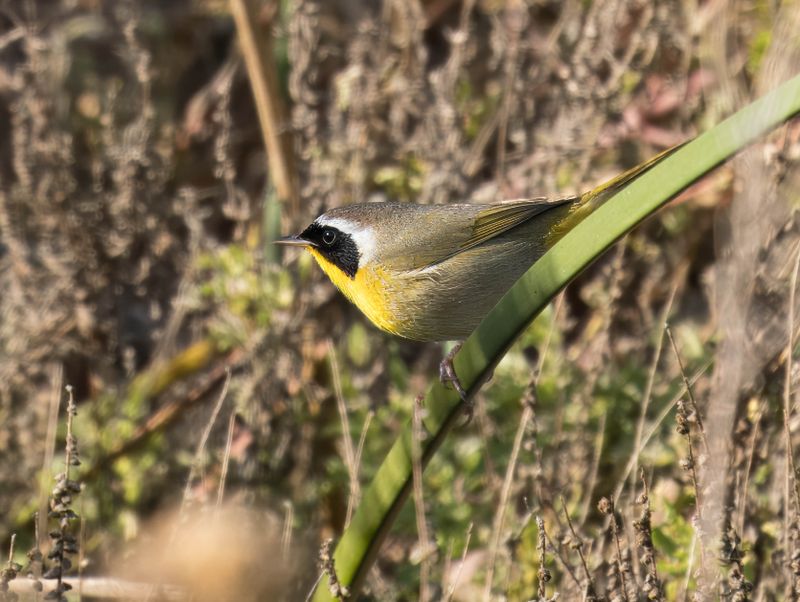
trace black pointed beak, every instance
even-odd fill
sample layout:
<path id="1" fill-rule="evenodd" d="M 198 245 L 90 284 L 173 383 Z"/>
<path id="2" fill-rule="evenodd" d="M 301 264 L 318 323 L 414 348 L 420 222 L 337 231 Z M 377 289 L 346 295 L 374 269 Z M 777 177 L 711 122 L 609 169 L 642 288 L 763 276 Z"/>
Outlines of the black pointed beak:
<path id="1" fill-rule="evenodd" d="M 287 236 L 273 241 L 275 244 L 287 246 L 316 247 L 316 244 L 306 239 L 302 238 L 298 236 Z"/>

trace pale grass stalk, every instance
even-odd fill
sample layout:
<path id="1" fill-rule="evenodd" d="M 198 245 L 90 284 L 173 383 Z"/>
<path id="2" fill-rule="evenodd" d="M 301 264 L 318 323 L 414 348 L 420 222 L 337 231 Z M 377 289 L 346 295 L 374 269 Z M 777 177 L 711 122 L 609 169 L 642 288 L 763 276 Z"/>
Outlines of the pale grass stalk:
<path id="1" fill-rule="evenodd" d="M 523 437 L 528 424 L 532 417 L 533 411 L 530 405 L 526 403 L 522 413 L 512 449 L 501 492 L 500 500 L 493 524 L 492 537 L 490 545 L 489 560 L 483 594 L 483 600 L 488 602 L 491 598 L 491 592 L 494 575 L 494 569 L 499 548 L 499 545 L 505 518 L 505 510 L 509 498 L 517 461 L 521 447 Z"/>
<path id="2" fill-rule="evenodd" d="M 74 390 L 70 384 L 65 387 L 68 397 L 66 412 L 67 417 L 66 422 L 64 483 L 70 483 L 70 474 L 73 462 L 73 453 L 75 450 L 76 441 L 73 435 L 73 428 L 74 418 L 77 413 L 76 405 L 74 399 Z M 60 592 L 63 579 L 63 572 L 64 560 L 67 553 L 62 547 L 55 559 L 61 568 L 56 579 L 57 584 L 57 588 Z M 62 541 L 68 529 L 66 522 L 62 520 L 60 526 Z"/>
<path id="3" fill-rule="evenodd" d="M 582 586 L 583 594 L 584 600 L 590 592 L 593 596 L 596 591 L 596 587 L 587 563 L 583 550 L 583 542 L 575 530 L 569 514 L 565 499 L 562 494 L 561 499 L 562 507 L 573 542 L 573 547 L 577 550 L 585 576 L 587 581 L 585 586 Z"/>
<path id="4" fill-rule="evenodd" d="M 259 29 L 259 15 L 262 3 L 255 0 L 230 0 L 230 10 L 236 27 L 239 44 L 243 55 L 255 102 L 267 156 L 270 177 L 281 201 L 289 206 L 292 216 L 296 216 L 299 209 L 299 192 L 293 159 L 288 142 L 290 134 L 286 112 L 281 96 L 272 44 L 272 23 L 265 32 Z M 278 3 L 273 0 L 270 4 L 270 8 L 275 11 L 279 10 Z"/>
<path id="5" fill-rule="evenodd" d="M 366 415 L 359 439 L 354 461 L 356 478 L 355 479 L 356 486 L 354 491 L 352 488 L 349 496 L 346 516 L 345 525 L 349 525 L 353 513 L 361 498 L 360 485 L 358 482 L 358 475 L 366 437 L 369 427 L 374 416 L 374 411 L 370 410 Z"/>
<path id="6" fill-rule="evenodd" d="M 191 493 L 192 482 L 199 472 L 203 478 L 202 457 L 209 438 L 225 400 L 231 379 L 231 373 L 230 368 L 226 368 L 226 377 L 222 389 L 199 441 L 195 452 L 190 470 L 182 496 L 180 514 L 183 514 Z"/>
<path id="7" fill-rule="evenodd" d="M 219 511 L 222 505 L 227 476 L 229 465 L 235 423 L 236 413 L 232 412 L 229 419 L 226 442 L 223 459 L 217 494 L 216 505 L 216 510 Z"/>
<path id="8" fill-rule="evenodd" d="M 685 385 L 687 396 L 690 401 L 691 409 L 695 416 L 696 423 L 706 452 L 706 458 L 709 454 L 709 448 L 702 421 L 696 401 L 692 391 L 692 387 L 687 376 L 669 324 L 665 323 L 664 327 L 676 357 L 681 377 Z M 688 459 L 688 467 L 695 495 L 695 503 L 697 523 L 702 525 L 703 513 L 702 499 L 705 493 L 701 496 L 697 469 L 698 459 L 695 454 L 692 442 L 692 426 L 690 422 L 687 426 L 687 431 L 684 436 L 687 443 Z M 701 574 L 699 584 L 708 583 L 708 566 L 706 562 L 706 548 L 702 538 L 698 539 L 700 551 L 700 567 Z"/>
<path id="9" fill-rule="evenodd" d="M 515 97 L 514 90 L 514 85 L 518 71 L 520 40 L 523 28 L 520 24 L 522 20 L 522 11 L 526 10 L 521 2 L 512 1 L 505 4 L 507 30 L 506 35 L 508 41 L 506 59 L 504 63 L 504 77 L 502 103 L 498 128 L 496 163 L 497 181 L 501 190 L 505 187 L 505 169 L 507 133 L 509 119 L 513 101 Z"/>
<path id="10" fill-rule="evenodd" d="M 505 518 L 505 513 L 509 497 L 523 436 L 533 415 L 533 409 L 530 403 L 526 403 L 520 419 L 501 491 L 500 501 L 494 519 L 492 537 L 489 553 L 489 561 L 483 595 L 483 599 L 488 601 L 490 599 L 496 561 Z M 526 393 L 535 396 L 539 377 L 543 367 L 544 359 L 549 349 L 564 296 L 563 292 L 558 295 L 554 306 L 553 315 L 543 347 L 537 363 L 536 372 Z"/>
<path id="11" fill-rule="evenodd" d="M 794 459 L 789 422 L 792 414 L 791 391 L 791 384 L 793 363 L 792 359 L 794 343 L 795 299 L 798 276 L 800 269 L 800 250 L 797 251 L 791 279 L 787 322 L 788 337 L 786 350 L 784 390 L 783 395 L 783 410 L 784 418 L 783 423 L 786 442 L 786 458 L 784 488 L 784 515 L 783 544 L 785 553 L 789 555 L 790 516 L 794 517 L 800 510 L 800 492 L 798 488 L 797 473 Z M 791 499 L 793 493 L 795 504 L 795 513 L 791 512 Z"/>
<path id="12" fill-rule="evenodd" d="M 8 562 L 7 560 L 9 566 L 12 564 L 14 556 L 14 552 L 16 537 L 17 537 L 16 533 L 12 533 L 10 537 L 9 551 L 8 556 Z"/>
<path id="13" fill-rule="evenodd" d="M 444 559 L 444 565 L 442 571 L 442 578 L 441 587 L 443 592 L 446 592 L 448 587 L 447 580 L 452 569 L 452 557 L 454 545 L 453 539 L 451 536 L 448 540 L 447 548 Z"/>
<path id="14" fill-rule="evenodd" d="M 480 396 L 474 400 L 474 411 L 477 429 L 479 435 L 481 439 L 481 448 L 484 460 L 484 468 L 485 478 L 492 490 L 497 488 L 499 480 L 494 460 L 490 452 L 490 444 L 497 429 L 487 414 L 483 400 Z"/>
<path id="15" fill-rule="evenodd" d="M 192 483 L 199 472 L 204 480 L 202 461 L 202 456 L 204 452 L 209 438 L 227 395 L 231 378 L 231 372 L 229 366 L 226 370 L 226 377 L 219 395 L 196 448 L 185 484 L 181 500 L 177 518 L 173 523 L 169 537 L 166 544 L 166 549 L 171 550 L 175 543 L 181 525 L 186 520 L 186 513 L 191 495 Z M 160 592 L 156 589 L 152 589 L 144 600 L 148 601 Z M 161 587 L 157 583 L 154 588 Z"/>
<path id="16" fill-rule="evenodd" d="M 372 420 L 374 418 L 375 412 L 371 409 L 367 414 L 365 418 L 364 424 L 359 438 L 359 442 L 357 447 L 355 459 L 356 468 L 358 469 L 362 456 L 367 433 Z"/>
<path id="17" fill-rule="evenodd" d="M 595 490 L 601 457 L 605 439 L 605 432 L 607 421 L 607 413 L 603 413 L 600 418 L 600 422 L 598 426 L 598 432 L 595 443 L 591 470 L 589 474 L 589 478 L 585 493 L 583 496 L 583 501 L 580 516 L 579 524 L 583 526 L 587 518 Z"/>
<path id="18" fill-rule="evenodd" d="M 665 321 L 664 328 L 673 350 L 677 361 L 680 373 L 685 385 L 688 398 L 692 406 L 700 433 L 706 455 L 710 453 L 705 430 L 700 412 L 691 386 L 686 375 L 686 373 L 679 351 L 668 322 Z"/>
<path id="19" fill-rule="evenodd" d="M 755 452 L 755 448 L 759 431 L 760 422 L 767 405 L 765 401 L 761 401 L 760 405 L 753 423 L 753 432 L 750 441 L 747 462 L 744 471 L 744 482 L 741 490 L 742 492 L 741 501 L 739 509 L 739 516 L 737 521 L 738 527 L 738 533 L 743 533 L 748 497 L 749 478 L 752 468 Z"/>
<path id="20" fill-rule="evenodd" d="M 291 547 L 293 528 L 294 509 L 291 500 L 284 501 L 285 513 L 281 539 L 281 548 L 284 559 L 288 557 Z"/>
<path id="21" fill-rule="evenodd" d="M 44 453 L 42 465 L 42 473 L 40 482 L 37 521 L 37 531 L 40 535 L 37 539 L 37 548 L 45 545 L 46 539 L 48 531 L 49 488 L 53 478 L 52 467 L 54 462 L 59 412 L 63 381 L 63 366 L 59 364 L 51 365 L 50 376 L 51 385 L 50 402 L 48 408 L 48 414 Z"/>
<path id="22" fill-rule="evenodd" d="M 465 564 L 471 538 L 474 523 L 470 522 L 466 534 L 464 548 L 462 552 L 461 560 L 455 575 L 448 588 L 443 602 L 450 602 L 453 596 L 460 579 L 463 568 Z"/>
<path id="23" fill-rule="evenodd" d="M 650 428 L 644 436 L 640 444 L 639 448 L 634 450 L 630 458 L 623 474 L 619 480 L 613 494 L 614 498 L 618 500 L 630 476 L 637 458 L 644 450 L 660 426 L 681 399 L 687 394 L 686 381 L 684 381 L 684 387 L 667 403 L 653 422 Z M 688 379 L 689 386 L 693 386 L 707 371 L 711 365 L 711 361 L 707 361 L 703 366 L 694 373 L 692 377 Z M 604 528 L 608 528 L 609 522 L 607 516 L 604 522 Z M 605 541 L 601 546 L 605 549 Z"/>
<path id="24" fill-rule="evenodd" d="M 79 502 L 80 516 L 79 541 L 78 548 L 78 558 L 77 569 L 79 582 L 79 586 L 77 590 L 78 599 L 82 600 L 84 594 L 83 589 L 83 571 L 84 565 L 86 522 L 84 514 L 83 505 L 84 497 L 81 497 Z"/>
<path id="25" fill-rule="evenodd" d="M 634 463 L 630 475 L 630 500 L 636 499 L 636 475 L 639 471 L 639 459 L 642 435 L 644 430 L 647 414 L 652 396 L 652 392 L 663 347 L 664 329 L 658 329 L 658 339 L 655 346 L 653 358 L 650 365 L 635 432 L 634 443 L 630 460 Z M 658 324 L 665 324 L 670 314 L 679 284 L 685 274 L 685 268 L 679 270 L 678 276 L 674 277 L 668 297 L 659 317 Z M 630 542 L 632 523 L 627 520 L 624 527 Z M 640 563 L 632 563 L 637 577 L 640 577 Z M 615 499 L 620 499 L 621 489 L 615 494 Z"/>
<path id="26" fill-rule="evenodd" d="M 622 476 L 615 489 L 614 494 L 615 499 L 619 498 L 625 484 L 630 476 L 634 463 L 634 459 L 642 453 L 656 432 L 680 399 L 687 394 L 687 389 L 684 383 L 684 387 L 666 404 L 642 439 L 640 446 L 631 457 Z M 711 366 L 711 362 L 707 361 L 701 368 L 697 370 L 689 380 L 689 385 L 692 386 L 704 375 Z"/>
<path id="27" fill-rule="evenodd" d="M 530 510 L 527 497 L 523 497 L 523 501 L 527 511 L 520 523 L 517 533 L 509 536 L 509 543 L 512 542 L 520 541 L 528 525 L 534 516 L 534 512 Z M 513 552 L 509 554 L 509 565 L 505 575 L 504 591 L 510 591 L 512 580 L 515 574 L 514 570 L 515 566 L 513 562 L 514 558 Z M 532 421 L 535 421 L 535 415 Z"/>
<path id="28" fill-rule="evenodd" d="M 431 599 L 430 582 L 430 557 L 433 551 L 428 532 L 425 512 L 422 475 L 423 471 L 422 462 L 421 442 L 423 435 L 423 429 L 421 413 L 421 398 L 417 398 L 414 404 L 412 418 L 412 469 L 413 491 L 420 555 L 420 593 L 419 598 L 420 602 L 426 602 Z"/>
<path id="29" fill-rule="evenodd" d="M 684 602 L 688 602 L 689 590 L 690 582 L 695 561 L 695 552 L 697 547 L 698 537 L 697 531 L 693 529 L 692 539 L 690 547 L 690 552 L 686 567 L 682 589 L 683 599 Z"/>
<path id="30" fill-rule="evenodd" d="M 360 499 L 360 487 L 358 479 L 358 469 L 355 452 L 353 446 L 346 405 L 344 398 L 335 347 L 332 340 L 328 338 L 327 342 L 329 359 L 336 402 L 342 429 L 342 439 L 345 464 L 348 470 L 349 490 L 348 511 L 344 528 L 348 527 L 355 501 Z"/>
<path id="31" fill-rule="evenodd" d="M 619 526 L 615 514 L 616 510 L 614 502 L 611 501 L 610 513 L 612 532 L 615 544 L 618 574 L 620 578 L 623 598 L 626 602 L 629 600 L 628 591 L 628 586 L 625 571 L 619 532 Z"/>
<path id="32" fill-rule="evenodd" d="M 635 497 L 636 480 L 635 476 L 638 472 L 639 451 L 653 389 L 655 379 L 663 347 L 664 329 L 658 328 L 658 341 L 655 346 L 653 359 L 649 368 L 648 377 L 643 395 L 640 413 L 636 428 L 632 458 L 633 464 L 630 481 L 632 494 L 631 499 Z M 660 315 L 659 324 L 665 324 L 670 314 L 678 288 L 678 277 L 673 282 L 669 295 Z"/>
<path id="33" fill-rule="evenodd" d="M 75 577 L 71 578 L 65 577 L 62 582 L 71 585 L 75 592 L 81 591 L 85 597 L 119 600 L 144 600 L 151 596 L 157 596 L 158 600 L 173 601 L 184 601 L 189 599 L 189 593 L 179 586 L 173 585 L 158 585 L 142 582 L 127 581 L 122 579 L 99 577 L 79 578 Z M 47 594 L 55 589 L 57 585 L 57 579 L 41 579 L 37 582 L 43 586 L 43 590 L 40 594 L 34 589 L 36 582 L 28 579 L 15 579 L 9 583 L 10 591 L 21 595 L 30 596 L 34 599 L 41 600 L 41 594 Z"/>
<path id="34" fill-rule="evenodd" d="M 317 578 L 308 592 L 303 602 L 310 602 L 313 597 L 316 590 L 318 586 L 324 577 L 325 575 L 325 570 L 321 570 Z"/>

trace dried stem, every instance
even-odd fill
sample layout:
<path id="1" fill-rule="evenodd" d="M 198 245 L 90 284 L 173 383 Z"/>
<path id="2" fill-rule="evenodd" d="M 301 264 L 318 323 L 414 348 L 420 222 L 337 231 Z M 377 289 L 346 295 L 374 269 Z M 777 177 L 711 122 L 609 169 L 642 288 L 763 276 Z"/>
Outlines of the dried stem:
<path id="1" fill-rule="evenodd" d="M 339 600 L 344 600 L 350 597 L 350 593 L 347 587 L 340 583 L 335 569 L 335 565 L 332 552 L 333 544 L 333 539 L 326 539 L 321 546 L 319 554 L 320 566 L 323 572 L 328 574 L 328 583 L 330 594 Z"/>
<path id="2" fill-rule="evenodd" d="M 546 584 L 553 578 L 550 572 L 546 567 L 546 535 L 544 521 L 540 516 L 536 516 L 536 521 L 538 533 L 537 536 L 537 550 L 539 554 L 539 567 L 537 572 L 538 582 L 538 598 L 540 602 L 547 601 L 546 592 Z"/>
<path id="3" fill-rule="evenodd" d="M 10 539 L 8 558 L 6 565 L 0 572 L 0 600 L 12 600 L 8 595 L 10 581 L 14 580 L 23 567 L 14 561 L 13 561 L 16 533 L 12 533 Z"/>
<path id="4" fill-rule="evenodd" d="M 56 579 L 55 595 L 60 600 L 65 592 L 70 590 L 71 586 L 63 581 L 63 574 L 70 569 L 72 564 L 68 556 L 78 551 L 78 541 L 75 536 L 70 533 L 70 522 L 79 517 L 72 509 L 73 496 L 81 492 L 81 484 L 70 479 L 71 467 L 81 465 L 78 456 L 77 441 L 73 434 L 73 419 L 77 412 L 73 394 L 73 388 L 68 385 L 66 389 L 68 395 L 65 452 L 65 467 L 63 472 L 56 476 L 56 484 L 51 492 L 50 503 L 50 516 L 58 519 L 58 529 L 50 532 L 50 536 L 53 542 L 53 547 L 48 555 L 53 561 L 53 565 L 44 577 Z"/>
<path id="5" fill-rule="evenodd" d="M 686 388 L 688 397 L 692 406 L 692 410 L 696 421 L 698 425 L 706 454 L 709 454 L 709 447 L 704 426 L 700 412 L 685 370 L 679 351 L 668 322 L 665 322 L 664 328 L 669 339 L 677 361 L 682 379 Z"/>
<path id="6" fill-rule="evenodd" d="M 271 28 L 266 32 L 258 30 L 258 3 L 253 0 L 230 0 L 231 9 L 254 96 L 269 164 L 269 171 L 279 197 L 282 201 L 289 204 L 292 216 L 297 215 L 299 208 L 299 195 L 294 164 L 291 157 L 289 139 L 290 130 L 286 127 L 287 121 L 279 87 L 272 44 Z"/>
<path id="7" fill-rule="evenodd" d="M 616 556 L 617 573 L 620 580 L 623 599 L 629 601 L 628 592 L 628 585 L 626 579 L 626 568 L 627 564 L 623 558 L 622 549 L 619 534 L 619 526 L 616 515 L 614 501 L 608 498 L 602 497 L 598 505 L 598 509 L 601 513 L 610 516 L 610 527 L 615 544 Z"/>
<path id="8" fill-rule="evenodd" d="M 580 558 L 581 562 L 587 582 L 585 588 L 585 599 L 597 600 L 596 586 L 589 570 L 588 565 L 583 550 L 583 540 L 579 537 L 574 528 L 564 499 L 562 495 L 561 500 L 562 507 L 571 535 L 571 539 L 569 543 L 570 547 L 576 550 Z"/>
<path id="9" fill-rule="evenodd" d="M 642 550 L 641 561 L 648 570 L 644 580 L 643 590 L 648 600 L 660 601 L 664 600 L 664 596 L 656 565 L 656 555 L 652 537 L 651 513 L 648 487 L 643 468 L 640 475 L 642 486 L 642 494 L 636 498 L 636 503 L 642 506 L 640 517 L 632 523 L 636 534 L 636 544 Z"/>
<path id="10" fill-rule="evenodd" d="M 658 339 L 654 351 L 654 355 L 649 370 L 641 405 L 639 419 L 637 423 L 632 455 L 633 467 L 631 474 L 631 489 L 635 489 L 635 476 L 638 471 L 638 461 L 642 439 L 644 429 L 650 402 L 652 397 L 652 392 L 663 347 L 663 342 L 664 330 L 659 328 L 658 331 Z M 662 310 L 660 323 L 665 324 L 669 315 L 670 315 L 679 284 L 677 277 L 673 282 L 667 301 Z"/>

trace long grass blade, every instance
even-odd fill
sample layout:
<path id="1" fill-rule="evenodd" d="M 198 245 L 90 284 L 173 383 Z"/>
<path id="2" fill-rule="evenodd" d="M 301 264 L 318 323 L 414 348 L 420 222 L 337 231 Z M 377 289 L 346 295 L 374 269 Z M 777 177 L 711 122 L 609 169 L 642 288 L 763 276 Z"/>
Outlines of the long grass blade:
<path id="1" fill-rule="evenodd" d="M 570 231 L 524 274 L 470 336 L 454 359 L 456 372 L 469 397 L 473 397 L 491 374 L 496 365 L 519 335 L 557 293 L 619 238 L 679 193 L 757 138 L 800 112 L 800 76 L 796 76 L 690 142 L 620 191 Z M 366 491 L 356 512 L 335 550 L 334 563 L 339 582 L 356 595 L 394 519 L 408 496 L 412 483 L 412 450 L 410 424 L 398 437 Z M 430 389 L 423 403 L 427 411 L 424 426 L 429 435 L 422 444 L 422 464 L 426 465 L 463 411 L 463 404 L 456 393 L 436 382 Z M 314 599 L 320 601 L 332 599 L 323 579 L 317 587 Z"/>

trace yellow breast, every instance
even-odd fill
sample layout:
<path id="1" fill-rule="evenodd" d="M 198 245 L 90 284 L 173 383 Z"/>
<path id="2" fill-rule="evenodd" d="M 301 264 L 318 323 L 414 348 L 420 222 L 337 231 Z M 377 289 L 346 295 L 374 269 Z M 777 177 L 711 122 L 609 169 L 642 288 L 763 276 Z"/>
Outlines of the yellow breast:
<path id="1" fill-rule="evenodd" d="M 338 289 L 353 303 L 378 327 L 393 334 L 399 334 L 400 322 L 392 309 L 386 270 L 376 266 L 365 266 L 358 269 L 354 278 L 351 278 L 312 247 L 308 247 L 309 252 L 313 255 L 319 265 Z"/>

